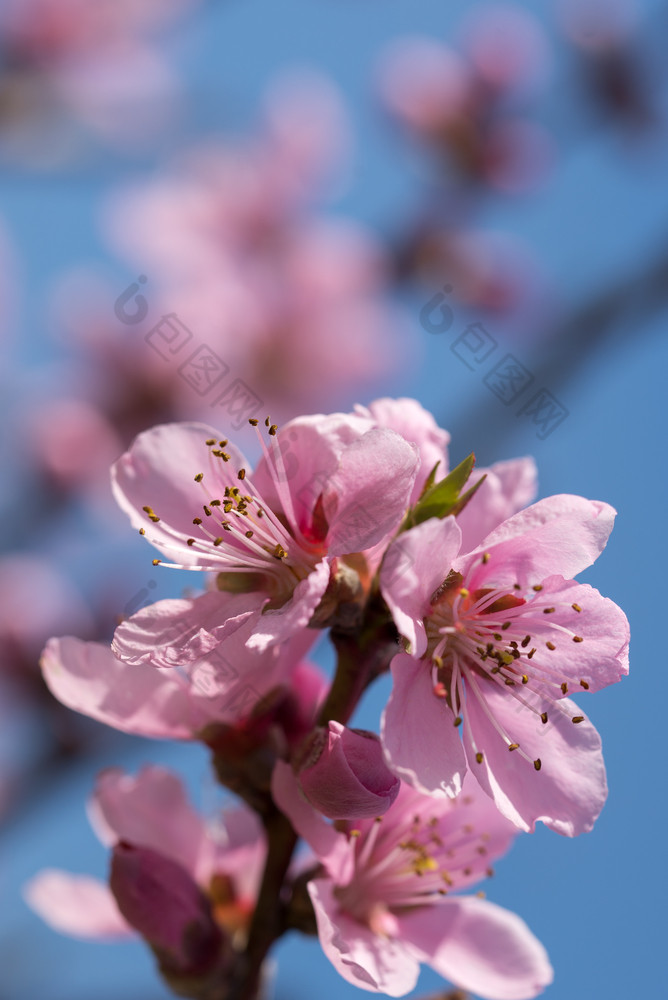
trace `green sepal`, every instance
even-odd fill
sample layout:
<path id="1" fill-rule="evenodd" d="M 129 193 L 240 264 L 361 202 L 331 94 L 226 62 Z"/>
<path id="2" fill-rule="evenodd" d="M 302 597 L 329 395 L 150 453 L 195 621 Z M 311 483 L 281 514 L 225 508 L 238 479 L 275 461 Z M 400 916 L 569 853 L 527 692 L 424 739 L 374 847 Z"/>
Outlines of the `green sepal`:
<path id="1" fill-rule="evenodd" d="M 484 481 L 485 475 L 465 493 L 461 492 L 471 475 L 475 464 L 475 455 L 471 453 L 442 480 L 434 485 L 436 466 L 432 470 L 419 500 L 406 517 L 402 530 L 406 530 L 434 517 L 441 519 L 449 515 L 456 515 L 462 510 Z"/>

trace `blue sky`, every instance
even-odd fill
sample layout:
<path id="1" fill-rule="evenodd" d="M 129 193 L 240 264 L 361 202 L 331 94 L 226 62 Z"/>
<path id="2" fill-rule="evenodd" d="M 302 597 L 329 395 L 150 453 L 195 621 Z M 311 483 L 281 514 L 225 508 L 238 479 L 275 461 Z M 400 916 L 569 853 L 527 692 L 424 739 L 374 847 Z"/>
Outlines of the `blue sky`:
<path id="1" fill-rule="evenodd" d="M 583 578 L 626 609 L 632 628 L 631 673 L 627 680 L 581 702 L 602 734 L 610 787 L 609 801 L 593 832 L 572 842 L 542 829 L 520 839 L 486 888 L 489 898 L 518 912 L 547 946 L 557 975 L 547 1000 L 658 995 L 665 981 L 663 950 L 666 873 L 662 848 L 668 812 L 661 770 L 665 748 L 666 670 L 662 646 L 666 489 L 666 380 L 668 349 L 666 304 L 647 313 L 638 299 L 628 298 L 597 349 L 580 364 L 576 339 L 547 345 L 539 340 L 552 316 L 537 324 L 536 340 L 518 340 L 503 320 L 485 321 L 501 352 L 513 352 L 563 404 L 569 416 L 543 441 L 530 421 L 494 397 L 483 380 L 486 371 L 469 371 L 451 350 L 457 336 L 478 317 L 459 308 L 451 331 L 435 337 L 421 329 L 417 316 L 429 290 L 407 301 L 415 366 L 378 391 L 418 397 L 452 433 L 455 459 L 474 449 L 482 462 L 533 453 L 539 467 L 541 496 L 568 491 L 612 503 L 620 514 L 607 551 Z M 408 32 L 451 38 L 468 3 L 323 0 L 209 4 L 172 45 L 194 95 L 187 130 L 245 125 L 266 85 L 277 72 L 296 63 L 318 67 L 339 82 L 351 107 L 358 146 L 347 190 L 331 203 L 331 211 L 351 213 L 387 233 L 410 211 L 424 166 L 377 114 L 370 86 L 373 64 L 384 42 Z M 567 128 L 569 111 L 558 99 L 569 92 L 571 70 L 558 51 L 545 119 L 558 123 L 559 157 L 545 188 L 524 198 L 490 201 L 479 220 L 487 227 L 511 231 L 527 240 L 552 279 L 554 316 L 568 313 L 597 289 L 620 284 L 667 251 L 666 134 L 638 153 L 617 131 L 592 123 Z M 138 946 L 89 945 L 61 938 L 42 926 L 19 899 L 20 884 L 46 864 L 103 875 L 107 858 L 87 826 L 83 804 L 98 768 L 118 763 L 133 769 L 147 759 L 168 762 L 188 775 L 195 793 L 212 799 L 202 750 L 112 739 L 64 781 L 46 782 L 0 834 L 0 938 L 4 954 L 2 994 L 9 1000 L 115 1000 L 122 993 L 146 1000 L 167 996 L 153 974 L 151 958 Z M 21 258 L 18 292 L 17 353 L 24 368 L 13 393 L 35 391 L 35 371 L 52 354 L 43 327 L 48 294 L 62 268 L 92 260 L 114 262 L 101 242 L 100 202 L 122 178 L 153 175 L 161 159 L 125 165 L 120 158 L 102 168 L 94 164 L 75 176 L 0 169 L 0 210 Z M 278 947 L 277 999 L 312 997 L 314 981 L 323 1000 L 344 1000 L 358 992 L 340 979 L 313 942 L 290 938 Z M 141 587 L 151 569 L 145 551 L 132 541 L 127 544 L 128 591 Z M 360 723 L 375 728 L 388 689 L 383 682 L 366 697 Z M 416 996 L 439 988 L 438 978 L 425 972 Z M 554 6 L 540 8 L 549 34 L 554 35 Z M 641 11 L 665 12 L 665 3 L 640 3 Z M 64 525 L 61 546 L 69 545 L 71 526 Z M 656 100 L 665 109 L 665 90 Z"/>

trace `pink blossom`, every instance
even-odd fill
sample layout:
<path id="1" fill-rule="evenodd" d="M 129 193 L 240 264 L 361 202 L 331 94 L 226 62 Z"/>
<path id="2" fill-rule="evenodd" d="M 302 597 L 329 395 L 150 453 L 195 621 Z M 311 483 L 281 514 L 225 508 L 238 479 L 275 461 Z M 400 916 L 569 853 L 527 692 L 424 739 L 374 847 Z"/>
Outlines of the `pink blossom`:
<path id="1" fill-rule="evenodd" d="M 111 848 L 122 841 L 137 848 L 145 848 L 158 852 L 188 873 L 214 905 L 214 913 L 220 925 L 231 933 L 243 933 L 253 909 L 264 862 L 265 850 L 259 822 L 250 810 L 241 808 L 228 813 L 218 827 L 207 823 L 190 807 L 183 787 L 177 777 L 160 767 L 146 766 L 135 778 L 112 768 L 99 776 L 89 808 L 91 822 L 102 843 Z M 110 889 L 99 880 L 50 869 L 35 875 L 23 890 L 27 902 L 54 930 L 83 937 L 122 937 L 131 934 L 131 929 L 120 913 Z"/>
<path id="2" fill-rule="evenodd" d="M 280 761 L 274 772 L 273 793 L 278 804 L 318 856 L 323 869 L 308 884 L 323 950 L 342 977 L 360 988 L 401 997 L 416 986 L 420 963 L 426 963 L 458 986 L 494 1000 L 523 1000 L 537 995 L 552 981 L 552 970 L 544 949 L 519 917 L 485 900 L 450 895 L 491 874 L 490 863 L 508 849 L 516 831 L 469 778 L 463 794 L 456 799 L 435 799 L 403 785 L 397 799 L 383 817 L 341 823 L 334 829 L 302 798 L 290 767 Z"/>
<path id="3" fill-rule="evenodd" d="M 428 520 L 394 542 L 406 570 L 400 575 L 381 573 L 381 586 L 398 628 L 407 641 L 408 652 L 397 655 L 392 664 L 394 687 L 384 715 L 382 736 L 389 764 L 417 789 L 434 794 L 457 793 L 467 764 L 501 811 L 521 828 L 532 831 L 537 820 L 569 837 L 591 828 L 606 799 L 606 784 L 599 735 L 567 694 L 576 691 L 593 691 L 619 680 L 628 670 L 628 624 L 622 610 L 591 587 L 569 579 L 590 565 L 604 548 L 615 516 L 609 505 L 563 494 L 543 500 L 505 520 L 471 551 L 461 551 L 462 532 L 454 518 Z"/>
<path id="4" fill-rule="evenodd" d="M 400 781 L 388 768 L 384 760 L 380 741 L 374 733 L 348 728 L 335 721 L 330 721 L 327 729 L 316 729 L 295 762 L 299 785 L 311 804 L 326 816 L 333 819 L 372 817 L 384 813 L 390 806 L 399 792 Z"/>
<path id="5" fill-rule="evenodd" d="M 197 739 L 205 728 L 215 723 L 237 726 L 250 717 L 262 699 L 273 692 L 273 703 L 288 698 L 292 714 L 284 722 L 290 738 L 298 741 L 312 724 L 324 683 L 319 672 L 301 658 L 312 644 L 315 633 L 303 632 L 281 646 L 270 647 L 263 651 L 248 650 L 245 645 L 248 634 L 247 626 L 233 634 L 223 648 L 210 656 L 197 659 L 183 668 L 168 663 L 157 667 L 144 658 L 131 663 L 117 658 L 107 646 L 70 637 L 49 640 L 42 655 L 41 666 L 46 683 L 54 696 L 68 707 L 122 731 L 153 738 L 187 740 Z M 193 602 L 162 602 L 175 609 Z M 141 611 L 135 618 L 142 621 Z M 283 705 L 284 716 L 289 706 Z"/>
<path id="6" fill-rule="evenodd" d="M 0 14 L 0 30 L 5 48 L 9 53 L 8 85 L 25 92 L 23 111 L 38 112 L 48 134 L 61 141 L 55 152 L 56 158 L 66 151 L 59 133 L 49 130 L 53 119 L 63 106 L 108 140 L 126 142 L 131 138 L 135 146 L 155 136 L 157 130 L 172 118 L 175 99 L 176 81 L 169 64 L 154 42 L 154 36 L 178 15 L 196 6 L 199 0 L 168 0 L 164 3 L 147 0 L 4 0 Z M 26 146 L 25 154 L 34 155 Z M 19 145 L 24 140 L 19 131 Z"/>
<path id="7" fill-rule="evenodd" d="M 161 666 L 188 663 L 210 653 L 246 621 L 252 629 L 246 644 L 261 651 L 307 627 L 328 586 L 337 558 L 374 546 L 397 529 L 407 507 L 418 466 L 417 450 L 394 431 L 375 427 L 361 417 L 335 414 L 300 418 L 286 425 L 279 433 L 272 424 L 258 467 L 252 475 L 242 454 L 212 428 L 199 424 L 164 425 L 140 435 L 112 471 L 114 495 L 133 523 L 170 561 L 167 565 L 215 573 L 217 589 L 192 600 L 189 610 L 180 602 L 162 602 L 140 612 L 117 630 L 113 649 L 124 658 Z"/>
<path id="8" fill-rule="evenodd" d="M 238 140 L 190 147 L 158 178 L 145 185 L 120 191 L 107 211 L 110 237 L 125 258 L 150 277 L 149 294 L 153 315 L 174 313 L 264 400 L 270 412 L 283 419 L 346 397 L 356 385 L 365 385 L 410 360 L 404 347 L 406 323 L 388 297 L 393 270 L 382 242 L 370 228 L 351 218 L 326 215 L 312 208 L 331 181 L 332 166 L 347 158 L 349 128 L 344 103 L 336 87 L 324 77 L 310 73 L 278 78 L 267 92 L 261 126 Z M 191 417 L 201 399 L 181 380 L 181 409 Z"/>

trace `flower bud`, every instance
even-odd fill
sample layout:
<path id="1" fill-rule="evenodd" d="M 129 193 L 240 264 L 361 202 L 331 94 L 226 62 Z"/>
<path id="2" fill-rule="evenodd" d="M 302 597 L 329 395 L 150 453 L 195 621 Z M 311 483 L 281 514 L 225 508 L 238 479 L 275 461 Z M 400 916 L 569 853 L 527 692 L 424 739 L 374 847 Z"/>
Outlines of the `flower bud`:
<path id="1" fill-rule="evenodd" d="M 374 733 L 346 728 L 338 722 L 330 721 L 327 730 L 318 728 L 302 754 L 298 770 L 298 781 L 309 802 L 330 819 L 357 819 L 374 817 L 382 814 L 390 807 L 399 792 L 400 780 L 387 768 L 379 739 Z"/>
<path id="2" fill-rule="evenodd" d="M 213 918 L 209 901 L 187 871 L 174 860 L 150 848 L 132 845 L 122 841 L 114 848 L 111 862 L 110 887 L 120 911 L 129 924 L 150 944 L 159 959 L 163 971 L 182 975 L 193 976 L 206 971 L 221 958 L 223 940 L 221 932 Z"/>

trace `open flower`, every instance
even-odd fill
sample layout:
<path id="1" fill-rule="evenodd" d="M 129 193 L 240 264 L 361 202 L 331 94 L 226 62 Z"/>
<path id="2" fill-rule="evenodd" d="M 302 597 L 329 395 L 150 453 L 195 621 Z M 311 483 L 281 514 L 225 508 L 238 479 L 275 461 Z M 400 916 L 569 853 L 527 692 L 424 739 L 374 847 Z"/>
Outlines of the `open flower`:
<path id="1" fill-rule="evenodd" d="M 165 646 L 171 662 L 188 663 L 209 653 L 225 638 L 250 618 L 252 626 L 247 645 L 261 650 L 283 641 L 308 624 L 325 593 L 337 558 L 374 546 L 396 529 L 407 507 L 419 462 L 416 449 L 393 430 L 376 427 L 361 417 L 336 414 L 299 418 L 279 431 L 271 424 L 257 469 L 252 475 L 243 456 L 214 430 L 202 424 L 163 425 L 140 435 L 111 471 L 115 496 L 134 524 L 170 561 L 171 566 L 215 573 L 217 589 L 193 600 L 188 612 L 167 602 L 156 603 L 153 623 L 145 612 L 121 625 L 114 640 L 115 653 L 126 659 L 165 665 Z M 161 638 L 166 625 L 173 632 L 166 644 Z M 243 593 L 243 611 L 233 600 Z"/>
<path id="2" fill-rule="evenodd" d="M 239 935 L 243 937 L 254 908 L 266 850 L 259 822 L 250 810 L 241 808 L 227 814 L 219 826 L 208 825 L 190 806 L 180 781 L 164 768 L 151 766 L 143 768 L 135 778 L 113 768 L 100 774 L 89 808 L 91 822 L 101 841 L 110 848 L 121 844 L 161 856 L 163 869 L 171 872 L 182 885 L 189 877 L 209 900 L 216 923 L 232 937 Z M 26 901 L 52 928 L 66 934 L 87 938 L 128 937 L 133 929 L 121 914 L 110 889 L 101 880 L 48 868 L 34 876 L 24 889 Z M 151 857 L 155 867 L 159 860 Z"/>
<path id="3" fill-rule="evenodd" d="M 274 798 L 315 852 L 323 867 L 308 884 L 322 946 L 329 960 L 346 980 L 363 989 L 401 997 L 416 986 L 420 963 L 426 963 L 458 986 L 493 1000 L 524 1000 L 535 996 L 552 981 L 552 971 L 544 949 L 519 917 L 483 899 L 450 895 L 491 874 L 490 863 L 508 850 L 516 831 L 470 779 L 459 799 L 433 798 L 403 785 L 396 800 L 383 817 L 338 823 L 335 830 L 302 798 L 290 767 L 279 761 L 274 773 L 273 788 Z"/>
<path id="4" fill-rule="evenodd" d="M 395 540 L 405 572 L 381 575 L 382 591 L 410 651 L 398 654 L 392 662 L 393 691 L 384 714 L 382 736 L 388 761 L 400 776 L 420 790 L 434 794 L 457 794 L 467 765 L 503 813 L 524 830 L 532 830 L 537 819 L 567 836 L 591 829 L 607 795 L 600 739 L 582 711 L 565 696 L 575 691 L 593 691 L 619 680 L 628 670 L 628 623 L 622 610 L 591 587 L 569 579 L 592 563 L 603 549 L 612 527 L 614 512 L 608 505 L 564 494 L 543 500 L 503 522 L 472 551 L 461 552 L 461 529 L 454 518 L 428 520 Z"/>
<path id="5" fill-rule="evenodd" d="M 264 699 L 271 695 L 272 705 L 281 715 L 286 737 L 298 742 L 313 723 L 326 681 L 319 671 L 302 657 L 312 644 L 315 633 L 304 630 L 286 643 L 260 652 L 245 647 L 249 626 L 243 626 L 210 655 L 181 668 L 172 664 L 157 668 L 148 662 L 128 663 L 116 657 L 107 645 L 69 637 L 49 639 L 41 659 L 42 674 L 52 694 L 66 706 L 121 731 L 159 739 L 195 740 L 211 725 L 239 726 L 246 722 Z M 186 600 L 170 602 L 174 606 L 190 604 Z"/>

